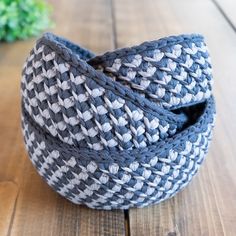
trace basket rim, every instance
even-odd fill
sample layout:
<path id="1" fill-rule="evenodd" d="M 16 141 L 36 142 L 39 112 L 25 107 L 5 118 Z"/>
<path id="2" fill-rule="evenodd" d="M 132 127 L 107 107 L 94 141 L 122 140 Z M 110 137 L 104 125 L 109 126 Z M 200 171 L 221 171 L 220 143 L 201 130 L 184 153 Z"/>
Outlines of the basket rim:
<path id="1" fill-rule="evenodd" d="M 53 136 L 37 124 L 25 109 L 22 102 L 22 118 L 26 120 L 30 125 L 32 130 L 40 136 L 48 145 L 52 146 L 56 146 L 56 150 L 61 152 L 66 153 L 68 158 L 72 156 L 85 158 L 78 161 L 92 161 L 92 160 L 98 164 L 111 163 L 117 163 L 121 164 L 126 165 L 134 161 L 141 162 L 147 162 L 155 156 L 160 156 L 165 152 L 171 149 L 180 149 L 182 143 L 190 139 L 191 135 L 205 132 L 209 124 L 214 125 L 215 115 L 215 101 L 212 95 L 206 102 L 202 103 L 204 106 L 202 113 L 198 118 L 195 123 L 189 126 L 183 130 L 170 137 L 160 141 L 156 143 L 143 148 L 139 148 L 130 150 L 93 150 L 86 147 L 77 147 L 64 142 Z"/>

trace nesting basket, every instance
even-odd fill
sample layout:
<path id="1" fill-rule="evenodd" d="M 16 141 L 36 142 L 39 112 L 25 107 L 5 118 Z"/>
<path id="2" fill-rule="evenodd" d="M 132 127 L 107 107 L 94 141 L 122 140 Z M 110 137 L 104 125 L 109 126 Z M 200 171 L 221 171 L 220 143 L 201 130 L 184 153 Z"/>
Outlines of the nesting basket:
<path id="1" fill-rule="evenodd" d="M 54 190 L 76 204 L 84 204 L 91 208 L 104 209 L 127 209 L 131 207 L 141 207 L 160 202 L 173 196 L 189 183 L 198 170 L 208 150 L 209 142 L 211 138 L 215 114 L 215 106 L 212 94 L 212 77 L 210 60 L 207 48 L 201 35 L 187 35 L 173 36 L 154 41 L 144 43 L 138 46 L 120 49 L 97 56 L 91 52 L 63 38 L 48 33 L 39 39 L 27 58 L 22 75 L 21 91 L 22 95 L 22 125 L 25 143 L 30 158 L 39 173 Z"/>

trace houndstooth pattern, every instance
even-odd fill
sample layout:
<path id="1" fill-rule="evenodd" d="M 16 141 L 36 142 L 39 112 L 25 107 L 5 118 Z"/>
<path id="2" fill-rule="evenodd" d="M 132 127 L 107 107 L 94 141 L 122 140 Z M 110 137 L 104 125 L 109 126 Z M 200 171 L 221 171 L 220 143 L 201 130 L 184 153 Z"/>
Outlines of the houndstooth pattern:
<path id="1" fill-rule="evenodd" d="M 128 149 L 145 147 L 149 145 L 176 133 L 176 130 L 182 127 L 181 117 L 176 116 L 177 121 L 166 119 L 158 114 L 155 116 L 150 112 L 146 112 L 131 101 L 127 100 L 97 83 L 90 78 L 74 68 L 68 63 L 55 60 L 56 53 L 47 46 L 38 43 L 27 60 L 23 74 L 22 83 L 22 94 L 26 109 L 42 127 L 46 126 L 47 130 L 53 135 L 58 137 L 64 142 L 77 145 L 84 145 L 84 141 L 91 149 L 100 150 L 107 148 L 112 149 L 117 148 L 121 150 Z"/>
<path id="2" fill-rule="evenodd" d="M 186 39 L 171 45 L 171 44 L 155 47 L 155 42 L 145 43 L 137 47 L 121 49 L 101 56 L 95 57 L 90 60 L 90 64 L 106 73 L 114 79 L 129 87 L 167 109 L 173 109 L 196 103 L 208 98 L 211 96 L 212 86 L 213 81 L 212 77 L 211 60 L 209 56 L 208 49 L 203 40 L 202 36 L 196 35 L 194 41 L 190 41 L 188 36 L 184 38 Z"/>
<path id="3" fill-rule="evenodd" d="M 141 207 L 162 201 L 172 196 L 186 185 L 196 173 L 207 152 L 214 122 L 214 100 L 211 95 L 212 79 L 210 61 L 208 53 L 202 37 L 198 35 L 171 37 L 147 43 L 128 49 L 122 49 L 96 57 L 90 52 L 66 40 L 51 34 L 47 34 L 39 40 L 27 59 L 22 74 L 22 125 L 25 142 L 31 160 L 41 176 L 45 179 L 50 186 L 63 196 L 77 204 L 85 204 L 92 208 L 105 209 Z M 188 107 L 196 103 L 200 105 Z M 181 108 L 175 112 L 171 110 Z"/>

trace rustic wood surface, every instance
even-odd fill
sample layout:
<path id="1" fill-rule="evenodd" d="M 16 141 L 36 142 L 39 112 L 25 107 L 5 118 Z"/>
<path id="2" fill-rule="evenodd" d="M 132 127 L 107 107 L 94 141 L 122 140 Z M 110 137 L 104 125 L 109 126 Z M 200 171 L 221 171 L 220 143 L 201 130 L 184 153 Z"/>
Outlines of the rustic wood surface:
<path id="1" fill-rule="evenodd" d="M 35 40 L 19 41 L 11 44 L 1 43 L 0 48 L 0 176 L 0 236 L 11 235 L 17 236 L 58 235 L 130 235 L 134 236 L 163 235 L 173 236 L 182 235 L 213 235 L 236 235 L 236 144 L 235 140 L 236 128 L 236 81 L 234 71 L 236 64 L 236 18 L 234 13 L 236 9 L 236 2 L 232 0 L 160 0 L 156 1 L 152 0 L 49 0 L 54 9 L 53 16 L 55 27 L 52 31 L 70 39 L 98 53 L 118 47 L 128 46 L 168 35 L 196 32 L 204 34 L 211 53 L 214 68 L 215 86 L 214 91 L 217 103 L 217 121 L 212 144 L 207 158 L 198 174 L 187 188 L 173 198 L 158 205 L 140 209 L 134 209 L 127 211 L 98 211 L 74 205 L 58 195 L 39 177 L 28 158 L 23 145 L 20 126 L 20 95 L 19 90 L 21 69 L 24 60 Z"/>

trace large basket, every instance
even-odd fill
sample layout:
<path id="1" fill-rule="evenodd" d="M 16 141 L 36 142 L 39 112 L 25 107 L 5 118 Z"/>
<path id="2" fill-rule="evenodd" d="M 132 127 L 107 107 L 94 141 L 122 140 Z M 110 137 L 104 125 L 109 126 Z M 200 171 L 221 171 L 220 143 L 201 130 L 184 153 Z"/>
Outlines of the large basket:
<path id="1" fill-rule="evenodd" d="M 39 173 L 53 189 L 71 201 L 78 204 L 84 204 L 92 208 L 105 209 L 141 207 L 162 201 L 174 195 L 181 189 L 188 184 L 199 168 L 207 152 L 214 122 L 215 109 L 214 100 L 211 93 L 212 89 L 212 80 L 211 67 L 208 52 L 202 36 L 198 35 L 184 35 L 168 37 L 129 48 L 124 48 L 98 56 L 64 39 L 48 33 L 39 39 L 28 57 L 23 70 L 22 85 L 22 124 L 25 142 L 30 158 Z"/>

